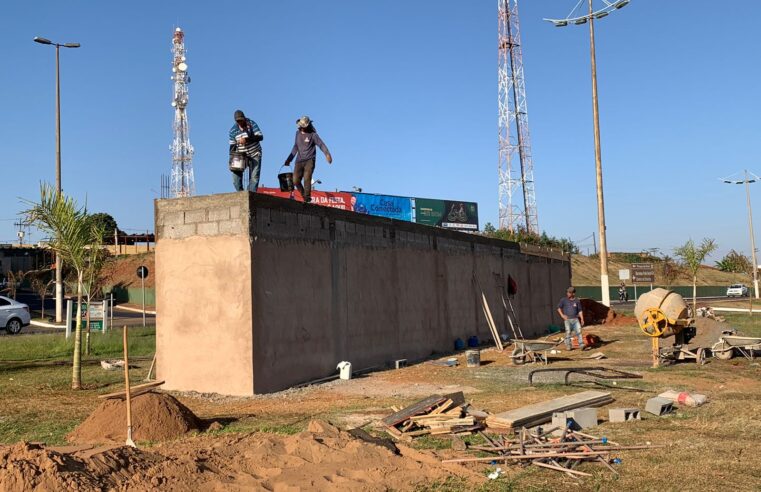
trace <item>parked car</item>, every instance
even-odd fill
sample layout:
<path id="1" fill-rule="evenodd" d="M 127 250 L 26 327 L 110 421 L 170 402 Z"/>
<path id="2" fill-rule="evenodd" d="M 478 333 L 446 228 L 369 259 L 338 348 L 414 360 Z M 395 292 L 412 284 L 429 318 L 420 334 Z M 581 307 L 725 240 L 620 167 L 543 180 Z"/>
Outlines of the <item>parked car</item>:
<path id="1" fill-rule="evenodd" d="M 739 296 L 744 297 L 749 295 L 748 287 L 742 284 L 734 284 L 727 288 L 726 297 L 732 297 Z"/>
<path id="2" fill-rule="evenodd" d="M 27 304 L 21 303 L 7 297 L 0 296 L 0 328 L 4 327 L 8 334 L 18 334 L 24 327 L 29 325 L 31 321 L 31 317 L 29 308 Z"/>

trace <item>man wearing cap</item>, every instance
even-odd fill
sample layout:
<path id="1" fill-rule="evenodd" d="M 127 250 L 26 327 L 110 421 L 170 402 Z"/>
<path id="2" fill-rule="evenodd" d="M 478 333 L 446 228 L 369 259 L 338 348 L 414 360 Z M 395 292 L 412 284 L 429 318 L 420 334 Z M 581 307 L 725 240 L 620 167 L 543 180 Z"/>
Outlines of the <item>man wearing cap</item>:
<path id="1" fill-rule="evenodd" d="M 294 184 L 301 194 L 305 203 L 311 202 L 311 191 L 312 175 L 315 167 L 316 157 L 316 151 L 315 147 L 319 147 L 325 155 L 328 164 L 332 164 L 332 157 L 327 147 L 315 130 L 312 120 L 308 116 L 304 116 L 297 120 L 297 131 L 294 145 L 284 165 L 289 166 L 291 162 L 296 156 L 296 162 L 294 166 L 293 178 Z M 304 182 L 302 186 L 302 177 Z"/>
<path id="2" fill-rule="evenodd" d="M 581 329 L 584 323 L 583 310 L 580 300 L 575 295 L 575 287 L 568 287 L 566 296 L 560 300 L 557 310 L 559 314 L 564 321 L 565 329 L 565 343 L 568 351 L 572 350 L 571 333 L 572 329 L 578 338 L 579 348 L 585 350 Z"/>
<path id="3" fill-rule="evenodd" d="M 247 166 L 249 170 L 249 180 L 248 191 L 256 192 L 258 188 L 261 167 L 262 151 L 260 142 L 263 140 L 263 135 L 257 124 L 252 120 L 246 117 L 242 110 L 235 110 L 234 115 L 235 123 L 229 131 L 229 150 L 231 155 L 236 152 L 245 155 L 247 159 Z M 231 169 L 233 176 L 233 183 L 236 191 L 243 191 L 243 174 L 245 170 L 237 170 Z"/>

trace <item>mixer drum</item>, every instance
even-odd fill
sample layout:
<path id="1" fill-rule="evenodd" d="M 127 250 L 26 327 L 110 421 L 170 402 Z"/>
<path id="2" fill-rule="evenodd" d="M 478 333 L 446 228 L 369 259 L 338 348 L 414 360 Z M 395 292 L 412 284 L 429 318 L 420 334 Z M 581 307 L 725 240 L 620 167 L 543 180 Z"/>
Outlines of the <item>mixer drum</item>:
<path id="1" fill-rule="evenodd" d="M 648 322 L 652 323 L 652 311 L 654 309 L 660 311 L 666 319 L 658 323 L 662 332 L 661 336 L 672 336 L 679 331 L 684 326 L 689 325 L 688 312 L 688 306 L 680 294 L 662 288 L 658 288 L 641 295 L 638 299 L 634 309 L 635 315 L 639 321 L 641 327 Z M 652 336 L 658 336 L 657 333 L 653 333 L 652 327 L 643 327 L 644 331 Z M 648 310 L 651 311 L 650 316 L 648 316 Z"/>

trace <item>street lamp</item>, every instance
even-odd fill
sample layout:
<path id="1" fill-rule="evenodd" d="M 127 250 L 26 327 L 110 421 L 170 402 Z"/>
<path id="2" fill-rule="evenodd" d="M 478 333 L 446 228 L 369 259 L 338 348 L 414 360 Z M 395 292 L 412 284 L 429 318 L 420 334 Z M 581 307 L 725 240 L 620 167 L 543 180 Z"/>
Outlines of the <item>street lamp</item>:
<path id="1" fill-rule="evenodd" d="M 752 267 L 754 290 L 754 296 L 757 300 L 759 297 L 758 264 L 757 264 L 755 241 L 752 217 L 752 210 L 751 205 L 749 184 L 756 182 L 761 178 L 745 170 L 744 173 L 744 179 L 740 181 L 724 179 L 722 181 L 728 184 L 744 184 L 746 193 L 746 203 L 748 214 L 749 228 L 751 244 L 751 252 L 753 267 Z M 750 177 L 752 174 L 752 180 Z"/>
<path id="2" fill-rule="evenodd" d="M 602 0 L 604 6 L 597 10 L 593 10 L 593 0 L 588 0 L 588 13 L 578 16 L 572 15 L 582 4 L 584 0 L 579 0 L 569 16 L 563 19 L 543 19 L 552 23 L 557 27 L 564 27 L 570 24 L 579 25 L 589 23 L 592 93 L 595 153 L 597 202 L 598 208 L 598 223 L 600 246 L 600 270 L 602 302 L 605 306 L 610 306 L 610 296 L 608 275 L 606 230 L 604 208 L 603 186 L 599 118 L 596 60 L 594 26 L 594 21 L 608 16 L 611 12 L 626 6 L 631 0 L 620 0 L 614 1 Z"/>
<path id="3" fill-rule="evenodd" d="M 80 43 L 66 43 L 62 44 L 53 42 L 48 39 L 40 37 L 34 37 L 34 42 L 45 45 L 50 45 L 55 46 L 56 52 L 56 191 L 59 196 L 62 190 L 61 183 L 61 150 L 60 127 L 60 80 L 59 57 L 59 51 L 60 47 L 69 48 L 80 48 Z M 56 253 L 56 263 L 55 288 L 56 294 L 55 298 L 56 312 L 55 318 L 57 323 L 61 322 L 63 318 L 63 294 L 62 265 L 59 257 Z"/>

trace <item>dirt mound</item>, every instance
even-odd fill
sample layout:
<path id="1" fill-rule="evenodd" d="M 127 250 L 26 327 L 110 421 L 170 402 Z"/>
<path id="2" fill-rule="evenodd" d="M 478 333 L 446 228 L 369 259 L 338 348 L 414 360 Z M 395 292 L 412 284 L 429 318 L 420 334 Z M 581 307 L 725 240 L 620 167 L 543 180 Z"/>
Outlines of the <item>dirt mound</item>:
<path id="1" fill-rule="evenodd" d="M 140 280 L 136 274 L 137 267 L 146 266 L 149 271 L 149 275 L 145 280 L 145 287 L 154 287 L 155 275 L 155 257 L 153 252 L 136 255 L 122 256 L 111 258 L 106 262 L 101 273 L 101 277 L 103 284 L 108 286 L 137 287 L 141 285 Z"/>
<path id="2" fill-rule="evenodd" d="M 722 335 L 724 331 L 732 330 L 732 327 L 726 323 L 719 322 L 713 319 L 700 317 L 695 320 L 696 331 L 696 335 L 689 343 L 690 346 L 695 347 L 711 348 L 719 339 Z"/>
<path id="3" fill-rule="evenodd" d="M 412 490 L 415 484 L 440 480 L 452 475 L 466 476 L 476 483 L 483 479 L 475 473 L 456 465 L 442 465 L 434 455 L 404 447 L 384 446 L 353 436 L 323 421 L 313 421 L 306 432 L 290 436 L 259 434 L 196 437 L 157 446 L 149 452 L 123 447 L 97 453 L 62 454 L 34 445 L 23 443 L 0 449 L 0 489 L 9 491 L 38 489 L 43 490 L 157 490 L 329 490 L 362 491 Z"/>
<path id="4" fill-rule="evenodd" d="M 177 438 L 192 430 L 200 429 L 200 421 L 190 410 L 169 394 L 150 392 L 131 398 L 133 441 L 158 441 Z M 75 443 L 86 443 L 125 442 L 127 436 L 126 425 L 126 400 L 110 399 L 104 401 L 86 420 L 67 436 L 68 441 Z"/>
<path id="5" fill-rule="evenodd" d="M 585 324 L 589 325 L 592 324 L 605 324 L 611 322 L 616 318 L 617 314 L 613 309 L 603 304 L 592 299 L 582 298 L 581 302 L 584 316 Z"/>
<path id="6" fill-rule="evenodd" d="M 605 325 L 616 326 L 622 326 L 631 325 L 638 326 L 638 322 L 636 317 L 632 316 L 620 315 L 616 313 L 615 317 L 611 321 L 607 321 Z"/>

